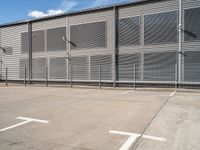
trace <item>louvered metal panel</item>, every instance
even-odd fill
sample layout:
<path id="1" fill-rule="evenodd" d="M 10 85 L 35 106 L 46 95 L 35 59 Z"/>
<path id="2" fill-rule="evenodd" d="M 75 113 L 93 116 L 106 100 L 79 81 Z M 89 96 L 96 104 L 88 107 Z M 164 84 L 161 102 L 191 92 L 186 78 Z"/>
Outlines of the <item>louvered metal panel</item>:
<path id="1" fill-rule="evenodd" d="M 65 51 L 66 49 L 66 41 L 64 40 L 66 37 L 66 27 L 60 27 L 62 28 L 58 28 L 48 29 L 47 32 L 47 51 Z"/>
<path id="2" fill-rule="evenodd" d="M 160 53 L 145 53 L 144 56 L 144 81 L 175 81 L 176 77 L 175 78 L 176 72 L 175 66 L 176 64 L 176 53 L 174 52 L 164 52 Z"/>
<path id="3" fill-rule="evenodd" d="M 118 60 L 116 61 L 118 61 L 117 70 L 117 76 L 118 80 L 123 81 L 131 81 L 138 80 L 136 81 L 140 80 L 141 74 L 140 70 L 141 66 L 141 55 L 139 54 L 122 54 L 118 56 Z"/>
<path id="4" fill-rule="evenodd" d="M 32 51 L 35 52 L 44 52 L 45 50 L 45 34 L 44 30 L 40 30 L 38 31 L 33 31 L 32 34 Z"/>
<path id="5" fill-rule="evenodd" d="M 5 53 L 3 57 L 4 57 L 3 64 L 3 75 L 5 80 L 6 72 L 6 68 L 8 68 L 8 80 L 20 80 L 20 59 L 23 59 L 28 58 L 28 53 L 23 53 L 22 55 L 21 49 L 22 51 L 21 38 L 21 34 L 26 32 L 28 31 L 28 27 L 27 24 L 12 26 L 1 28 L 1 46 L 5 48 L 7 50 L 7 54 Z"/>
<path id="6" fill-rule="evenodd" d="M 125 18 L 119 19 L 118 24 L 118 38 L 119 46 L 123 46 L 138 45 L 140 44 L 140 17 L 138 16 L 139 17 L 135 17 Z"/>
<path id="7" fill-rule="evenodd" d="M 184 52 L 185 55 L 184 60 L 184 81 L 189 82 L 200 82 L 200 51 L 187 51 L 189 52 Z"/>
<path id="8" fill-rule="evenodd" d="M 45 79 L 46 75 L 46 59 L 44 58 L 33 58 L 32 63 L 32 73 L 33 79 Z"/>
<path id="9" fill-rule="evenodd" d="M 67 67 L 66 58 L 64 57 L 58 57 L 54 58 L 51 58 L 50 57 L 49 62 L 50 68 L 49 66 L 50 70 L 50 79 L 67 79 Z"/>
<path id="10" fill-rule="evenodd" d="M 169 12 L 155 14 L 147 15 L 144 16 L 144 43 L 147 44 L 152 44 L 169 43 L 173 43 L 177 42 L 178 37 L 177 30 L 178 25 L 177 20 L 177 11 L 173 11 Z"/>
<path id="11" fill-rule="evenodd" d="M 28 38 L 29 40 L 28 36 L 28 32 L 23 32 L 25 33 L 21 33 L 21 53 L 28 53 L 29 46 L 29 42 Z"/>
<path id="12" fill-rule="evenodd" d="M 25 67 L 26 69 L 26 76 L 28 79 L 29 69 L 29 61 L 26 57 L 25 59 L 20 59 L 20 70 L 19 75 L 20 79 L 24 79 L 25 75 L 24 77 L 25 73 Z"/>
<path id="13" fill-rule="evenodd" d="M 99 69 L 101 66 L 101 79 L 104 80 L 112 80 L 112 56 L 110 55 L 99 55 L 95 56 L 91 56 L 90 60 L 91 64 L 90 63 L 91 80 L 99 80 Z"/>
<path id="14" fill-rule="evenodd" d="M 106 28 L 106 22 L 104 21 L 102 22 L 88 23 L 86 24 L 74 25 L 70 27 L 70 39 L 71 37 L 70 45 L 71 49 L 75 49 L 90 48 L 95 48 L 106 47 L 107 43 Z"/>
<path id="15" fill-rule="evenodd" d="M 184 31 L 185 41 L 187 41 L 200 40 L 200 7 L 198 8 L 186 9 L 185 12 L 185 22 L 184 20 L 185 24 Z"/>
<path id="16" fill-rule="evenodd" d="M 88 80 L 89 78 L 89 66 L 88 57 L 84 56 L 79 56 L 77 57 L 72 57 L 71 62 L 68 67 L 69 69 L 68 68 L 69 74 L 69 79 L 71 79 L 71 73 L 72 75 L 73 80 Z M 71 71 L 72 68 L 72 73 Z"/>

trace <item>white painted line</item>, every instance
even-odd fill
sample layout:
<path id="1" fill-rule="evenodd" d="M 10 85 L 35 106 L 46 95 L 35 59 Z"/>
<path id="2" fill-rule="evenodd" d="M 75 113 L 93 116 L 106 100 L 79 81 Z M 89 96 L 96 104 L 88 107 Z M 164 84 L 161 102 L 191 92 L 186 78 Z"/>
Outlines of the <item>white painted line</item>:
<path id="1" fill-rule="evenodd" d="M 111 130 L 110 129 L 109 133 L 122 135 L 129 136 L 130 136 L 126 142 L 121 146 L 119 150 L 129 150 L 129 149 L 131 146 L 135 141 L 135 140 L 141 136 L 141 134 L 126 132 Z M 164 138 L 158 137 L 146 135 L 142 135 L 143 138 L 147 138 L 148 139 L 160 141 L 164 142 L 167 140 Z"/>
<path id="2" fill-rule="evenodd" d="M 119 150 L 129 150 L 129 149 L 131 146 L 139 136 L 132 136 L 134 135 L 130 136 L 126 142 L 121 146 Z"/>
<path id="3" fill-rule="evenodd" d="M 165 138 L 158 137 L 152 136 L 144 135 L 141 137 L 148 139 L 155 140 L 163 142 L 166 142 L 168 140 Z"/>
<path id="4" fill-rule="evenodd" d="M 114 130 L 110 130 L 109 133 L 115 134 L 119 134 L 129 136 L 131 136 L 134 135 L 132 136 L 136 135 L 141 136 L 141 134 L 137 134 L 128 132 L 118 131 Z"/>
<path id="5" fill-rule="evenodd" d="M 29 121 L 28 120 L 30 121 L 42 123 L 48 123 L 50 121 L 36 119 L 23 117 L 17 117 L 17 119 L 25 120 Z"/>
<path id="6" fill-rule="evenodd" d="M 0 128 L 0 132 L 1 132 L 11 129 L 24 125 L 29 123 L 32 122 L 45 123 L 45 124 L 49 122 L 50 121 L 36 119 L 23 117 L 18 117 L 15 119 L 26 120 L 22 122 L 8 127 L 1 129 Z"/>
<path id="7" fill-rule="evenodd" d="M 16 127 L 24 125 L 32 121 L 28 120 L 23 122 L 7 127 L 2 129 L 0 129 L 0 133 L 1 132 L 14 128 L 16 128 Z"/>
<path id="8" fill-rule="evenodd" d="M 129 90 L 131 91 L 125 91 L 120 94 L 124 94 L 122 95 L 127 94 L 134 92 L 132 91 L 134 90 Z"/>
<path id="9" fill-rule="evenodd" d="M 171 97 L 175 95 L 176 93 L 176 91 L 172 92 L 169 96 Z"/>

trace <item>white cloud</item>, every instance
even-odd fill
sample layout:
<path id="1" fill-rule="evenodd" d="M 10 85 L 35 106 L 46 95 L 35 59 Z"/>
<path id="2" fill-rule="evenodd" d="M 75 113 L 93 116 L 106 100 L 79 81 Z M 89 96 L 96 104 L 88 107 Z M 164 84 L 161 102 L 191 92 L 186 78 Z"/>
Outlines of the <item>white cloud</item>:
<path id="1" fill-rule="evenodd" d="M 47 16 L 60 14 L 66 12 L 68 12 L 78 5 L 83 3 L 83 0 L 81 3 L 80 0 L 62 0 L 62 1 L 59 6 L 55 9 L 50 9 L 46 11 L 48 12 L 38 11 L 39 10 L 30 11 L 28 14 L 29 17 L 36 18 L 45 17 Z M 85 2 L 89 4 L 84 5 L 84 7 L 79 7 L 80 9 L 83 8 L 87 8 L 96 7 L 100 6 L 107 5 L 114 3 L 122 2 L 126 1 L 130 1 L 128 0 L 91 0 L 90 2 L 88 1 Z"/>
<path id="2" fill-rule="evenodd" d="M 61 10 L 55 10 L 51 9 L 49 10 L 45 13 L 45 12 L 35 10 L 28 13 L 28 16 L 34 18 L 46 17 L 47 16 L 60 14 L 65 12 Z"/>
<path id="3" fill-rule="evenodd" d="M 69 11 L 78 4 L 76 1 L 70 0 L 63 0 L 60 5 L 58 9 L 50 9 L 46 11 L 48 12 L 38 11 L 39 10 L 30 11 L 28 14 L 29 17 L 35 18 L 39 18 L 53 15 L 56 15 Z"/>

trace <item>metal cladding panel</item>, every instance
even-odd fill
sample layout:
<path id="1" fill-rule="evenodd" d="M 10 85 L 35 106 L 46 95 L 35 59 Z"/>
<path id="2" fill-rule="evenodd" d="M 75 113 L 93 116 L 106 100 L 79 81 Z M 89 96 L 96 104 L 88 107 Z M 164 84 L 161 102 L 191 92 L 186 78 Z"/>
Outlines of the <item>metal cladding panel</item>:
<path id="1" fill-rule="evenodd" d="M 75 80 L 88 80 L 89 78 L 89 66 L 88 57 L 86 56 L 80 56 L 76 57 L 72 57 L 71 62 L 68 67 L 69 69 L 68 68 L 69 74 L 69 79 L 71 79 L 71 75 L 72 75 L 72 79 Z"/>
<path id="2" fill-rule="evenodd" d="M 144 16 L 144 43 L 147 44 L 151 44 L 168 43 L 176 43 L 178 38 L 177 29 L 178 25 L 177 18 L 177 11 L 170 11 L 172 12 L 159 13 L 155 14 L 147 15 Z"/>
<path id="3" fill-rule="evenodd" d="M 198 0 L 182 0 L 182 5 L 184 9 L 192 8 L 200 6 L 200 1 Z"/>
<path id="4" fill-rule="evenodd" d="M 32 27 L 33 31 L 42 30 L 53 28 L 56 28 L 66 26 L 66 17 L 61 17 L 63 18 L 58 18 L 46 20 L 37 22 L 33 22 L 32 25 Z"/>
<path id="5" fill-rule="evenodd" d="M 103 22 L 87 23 L 88 24 L 75 25 L 70 27 L 70 35 L 71 39 L 70 44 L 71 49 L 75 49 L 92 48 L 97 48 L 106 47 L 107 43 L 106 30 L 106 23 L 104 20 Z"/>
<path id="6" fill-rule="evenodd" d="M 35 80 L 40 79 L 45 79 L 46 75 L 46 58 L 33 58 L 32 63 L 32 75 L 33 79 L 37 79 Z"/>
<path id="7" fill-rule="evenodd" d="M 169 39 L 171 35 L 169 28 L 166 29 L 168 30 L 163 30 L 164 34 L 159 37 L 157 36 L 162 33 L 160 32 L 159 34 L 160 27 L 157 28 L 157 33 L 154 37 L 150 38 L 150 32 L 148 36 L 149 39 L 147 40 L 152 41 L 150 40 L 157 41 L 154 43 L 145 44 L 144 41 L 145 39 L 144 30 L 145 25 L 144 18 L 146 16 L 162 13 L 169 12 L 177 12 L 178 10 L 178 0 L 166 0 L 162 1 L 154 1 L 146 3 L 136 5 L 132 5 L 124 7 L 119 7 L 119 17 L 120 19 L 138 16 L 140 17 L 140 39 L 141 45 L 134 45 L 120 46 L 119 49 L 119 54 L 128 53 L 136 53 L 155 52 L 155 51 L 159 52 L 176 51 L 178 50 L 178 45 L 177 41 L 178 37 L 177 38 L 178 33 L 177 28 L 178 24 L 176 24 L 176 33 L 173 29 L 173 35 L 176 35 L 171 39 L 176 39 L 176 42 L 171 42 L 155 43 L 160 41 L 161 40 L 165 40 L 166 39 L 162 36 L 168 36 L 167 40 Z M 177 23 L 178 18 L 177 14 L 176 15 L 177 19 L 176 20 Z M 150 27 L 149 29 L 148 33 L 150 30 Z M 154 26 L 153 29 L 155 29 Z"/>
<path id="8" fill-rule="evenodd" d="M 72 51 L 72 53 L 76 54 L 75 55 L 81 52 L 82 53 L 84 53 L 84 55 L 94 55 L 97 53 L 101 52 L 102 54 L 109 53 L 113 52 L 114 48 L 114 39 L 115 41 L 114 34 L 114 23 L 115 25 L 114 18 L 114 12 L 111 8 L 111 10 L 105 10 L 94 12 L 78 14 L 70 16 L 69 17 L 69 25 L 70 27 L 75 26 L 86 24 L 102 22 L 106 22 L 105 28 L 105 38 L 106 42 L 104 47 L 85 48 L 75 50 L 74 48 Z M 69 38 L 73 43 L 71 35 L 69 35 Z M 101 32 L 100 34 L 102 34 Z M 102 39 L 101 40 L 102 42 Z"/>
<path id="9" fill-rule="evenodd" d="M 24 79 L 25 77 L 25 67 L 26 69 L 26 78 L 28 78 L 29 70 L 29 62 L 28 58 L 24 58 L 26 59 L 20 59 L 20 70 L 19 75 L 20 79 Z"/>
<path id="10" fill-rule="evenodd" d="M 198 8 L 194 8 L 188 9 L 185 10 L 185 15 L 184 34 L 185 38 L 184 36 L 185 41 L 191 41 L 200 40 L 200 5 Z"/>
<path id="11" fill-rule="evenodd" d="M 175 81 L 176 77 L 175 79 L 176 73 L 175 69 L 176 63 L 176 53 L 174 52 L 163 52 L 161 53 L 144 53 L 144 81 Z"/>
<path id="12" fill-rule="evenodd" d="M 28 31 L 28 27 L 25 23 L 24 25 L 20 25 L 5 27 L 1 28 L 1 46 L 4 47 L 7 52 L 7 54 L 5 53 L 3 57 L 3 69 L 2 71 L 4 78 L 6 74 L 6 66 L 8 69 L 8 80 L 20 80 L 20 59 L 24 58 L 28 58 L 28 54 L 21 54 L 21 48 L 22 50 L 21 41 L 21 34 Z"/>
<path id="13" fill-rule="evenodd" d="M 141 55 L 139 54 L 122 54 L 118 56 L 118 58 L 117 63 L 118 61 L 117 68 L 117 76 L 118 80 L 123 81 L 128 81 L 141 80 L 141 70 L 140 72 L 141 64 Z"/>
<path id="14" fill-rule="evenodd" d="M 45 50 L 45 31 L 43 30 L 39 30 L 37 31 L 33 31 L 32 34 L 32 51 L 35 52 L 44 52 Z"/>
<path id="15" fill-rule="evenodd" d="M 28 32 L 23 32 L 25 33 L 21 33 L 21 53 L 28 53 L 29 45 L 29 43 Z"/>
<path id="16" fill-rule="evenodd" d="M 49 69 L 50 75 L 50 79 L 67 79 L 67 67 L 66 58 L 64 57 L 54 57 L 56 58 L 51 58 L 50 57 L 49 62 L 50 68 L 49 66 L 50 71 Z"/>
<path id="17" fill-rule="evenodd" d="M 189 82 L 200 82 L 200 51 L 187 51 L 183 53 L 185 54 L 184 61 L 184 81 Z"/>
<path id="18" fill-rule="evenodd" d="M 63 40 L 66 38 L 66 27 L 62 27 L 60 28 L 56 28 L 48 29 L 47 32 L 47 51 L 65 51 L 66 49 L 66 41 Z"/>
<path id="19" fill-rule="evenodd" d="M 91 80 L 99 80 L 100 74 L 99 74 L 101 69 L 101 79 L 104 80 L 112 80 L 112 55 L 98 55 L 96 56 L 92 56 L 90 57 L 90 61 L 91 65 L 90 63 Z"/>
<path id="20" fill-rule="evenodd" d="M 138 45 L 140 44 L 140 17 L 138 16 L 139 17 L 135 17 L 123 18 L 118 20 L 118 38 L 119 46 L 123 46 Z"/>
<path id="21" fill-rule="evenodd" d="M 153 1 L 148 3 L 138 4 L 140 5 L 135 5 L 124 7 L 119 8 L 119 17 L 121 18 L 129 16 L 145 15 L 150 14 L 161 12 L 164 12 L 178 10 L 178 3 L 179 5 L 178 1 L 180 0 L 164 0 L 160 1 Z"/>

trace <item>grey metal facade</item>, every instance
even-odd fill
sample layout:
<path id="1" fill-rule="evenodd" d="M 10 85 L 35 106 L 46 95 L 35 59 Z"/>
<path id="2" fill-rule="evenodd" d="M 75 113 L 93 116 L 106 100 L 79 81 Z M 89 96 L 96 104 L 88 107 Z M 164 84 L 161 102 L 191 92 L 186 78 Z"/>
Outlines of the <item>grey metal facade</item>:
<path id="1" fill-rule="evenodd" d="M 24 70 L 25 66 L 27 70 L 27 77 L 29 76 L 31 80 L 44 81 L 47 74 L 50 81 L 70 81 L 72 76 L 74 81 L 86 81 L 91 82 L 99 80 L 99 70 L 101 67 L 101 72 L 102 80 L 106 82 L 131 82 L 135 80 L 139 82 L 161 83 L 176 82 L 177 70 L 181 73 L 181 83 L 200 83 L 200 0 L 182 0 L 182 22 L 183 26 L 182 37 L 182 48 L 183 54 L 181 60 L 178 59 L 179 51 L 178 37 L 179 11 L 179 0 L 163 0 L 161 1 L 144 1 L 105 8 L 68 14 L 52 17 L 13 24 L 9 24 L 0 26 L 0 47 L 7 49 L 7 54 L 1 54 L 3 58 L 0 70 L 1 78 L 5 78 L 5 68 L 8 68 L 8 80 L 23 80 L 24 76 Z M 177 69 L 177 65 L 180 60 L 183 66 Z M 29 31 L 31 25 L 31 34 Z"/>

